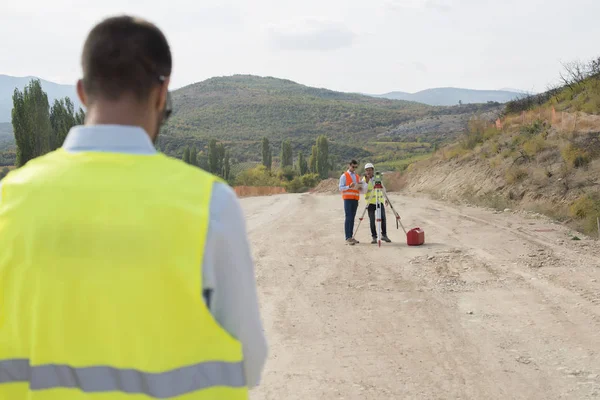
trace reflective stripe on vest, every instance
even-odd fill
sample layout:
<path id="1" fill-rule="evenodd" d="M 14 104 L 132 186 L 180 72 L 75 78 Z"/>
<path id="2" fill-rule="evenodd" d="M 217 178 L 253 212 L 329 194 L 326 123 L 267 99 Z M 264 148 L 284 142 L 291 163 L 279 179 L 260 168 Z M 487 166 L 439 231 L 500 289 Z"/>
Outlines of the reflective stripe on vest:
<path id="1" fill-rule="evenodd" d="M 64 365 L 48 365 L 30 366 L 29 361 L 25 359 L 0 361 L 0 383 L 8 383 L 27 382 L 32 390 L 37 390 L 61 388 L 77 388 L 86 393 L 115 391 L 133 394 L 143 394 L 156 398 L 170 398 L 191 392 L 216 386 L 244 387 L 243 363 L 206 362 L 160 373 L 150 373 L 129 369 L 119 369 L 103 366 L 79 368 L 75 368 Z"/>
<path id="2" fill-rule="evenodd" d="M 359 190 L 353 189 L 348 188 L 348 189 L 343 191 L 342 194 L 343 199 L 359 200 L 360 198 L 360 194 Z M 346 185 L 349 185 L 351 182 L 355 182 L 358 184 L 358 178 L 359 180 L 358 175 L 354 174 L 357 178 L 356 182 L 352 179 L 352 177 L 348 171 L 345 172 L 346 181 Z"/>
<path id="3" fill-rule="evenodd" d="M 3 178 L 0 208 L 0 364 L 0 400 L 91 400 L 96 399 L 125 400 L 133 397 L 142 399 L 173 398 L 180 400 L 246 400 L 248 396 L 243 369 L 242 344 L 217 323 L 202 298 L 202 264 L 207 236 L 213 185 L 218 178 L 202 170 L 161 154 L 143 155 L 102 152 L 69 153 L 60 149 L 34 159 Z"/>

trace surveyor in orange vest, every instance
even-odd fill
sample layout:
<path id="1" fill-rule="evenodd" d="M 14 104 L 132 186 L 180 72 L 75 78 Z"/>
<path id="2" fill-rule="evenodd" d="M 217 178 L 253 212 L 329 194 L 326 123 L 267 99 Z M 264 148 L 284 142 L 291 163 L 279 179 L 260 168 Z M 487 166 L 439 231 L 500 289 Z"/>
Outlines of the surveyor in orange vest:
<path id="1" fill-rule="evenodd" d="M 359 163 L 355 160 L 351 160 L 348 170 L 341 175 L 339 183 L 339 189 L 342 194 L 344 204 L 345 218 L 345 236 L 347 244 L 352 245 L 359 243 L 360 242 L 353 238 L 353 232 L 354 222 L 360 197 L 360 193 L 364 193 L 364 184 L 361 180 L 360 176 L 356 173 L 356 169 Z"/>

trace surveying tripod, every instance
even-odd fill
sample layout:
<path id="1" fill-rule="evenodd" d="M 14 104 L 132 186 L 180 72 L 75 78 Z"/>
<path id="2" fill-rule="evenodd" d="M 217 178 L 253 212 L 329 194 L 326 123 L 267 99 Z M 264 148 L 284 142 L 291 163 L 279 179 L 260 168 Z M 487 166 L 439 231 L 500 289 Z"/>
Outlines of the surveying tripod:
<path id="1" fill-rule="evenodd" d="M 380 172 L 376 172 L 374 177 L 372 178 L 374 181 L 373 192 L 371 196 L 375 195 L 375 203 L 376 209 L 375 213 L 377 237 L 378 246 L 381 247 L 381 224 L 382 220 L 381 213 L 382 201 L 387 201 L 396 218 L 397 229 L 401 226 L 406 235 L 406 231 L 400 220 L 400 216 L 396 211 L 393 206 L 382 183 Z M 369 202 L 363 211 L 353 237 L 354 238 L 369 206 Z"/>

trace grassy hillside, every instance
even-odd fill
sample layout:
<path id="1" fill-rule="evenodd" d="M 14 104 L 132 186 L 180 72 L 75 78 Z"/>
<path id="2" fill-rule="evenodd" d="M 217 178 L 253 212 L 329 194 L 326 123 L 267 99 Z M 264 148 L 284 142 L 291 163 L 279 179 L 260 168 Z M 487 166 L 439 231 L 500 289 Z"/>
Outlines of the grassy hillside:
<path id="1" fill-rule="evenodd" d="M 178 144 L 186 142 L 198 142 L 203 145 L 212 136 L 236 148 L 235 155 L 241 159 L 253 160 L 260 153 L 259 141 L 264 136 L 268 137 L 272 144 L 277 146 L 286 138 L 292 139 L 295 151 L 303 150 L 307 154 L 318 135 L 323 134 L 336 143 L 335 153 L 341 156 L 354 152 L 348 147 L 357 147 L 369 139 L 401 123 L 429 112 L 430 106 L 402 101 L 395 101 L 308 87 L 287 80 L 238 75 L 233 77 L 214 78 L 179 89 L 173 93 L 174 113 L 165 131 L 164 143 L 167 151 L 176 151 Z M 362 150 L 357 156 L 367 154 Z"/>
<path id="2" fill-rule="evenodd" d="M 260 153 L 260 139 L 266 135 L 274 146 L 274 156 L 278 154 L 281 140 L 291 138 L 296 153 L 301 150 L 307 156 L 317 136 L 325 134 L 332 143 L 331 150 L 335 162 L 344 162 L 349 158 L 369 158 L 374 155 L 373 148 L 368 146 L 371 141 L 383 139 L 387 141 L 414 141 L 420 138 L 430 142 L 447 133 L 443 121 L 459 117 L 462 129 L 468 118 L 474 113 L 500 109 L 498 104 L 467 105 L 460 107 L 435 107 L 413 102 L 384 99 L 309 87 L 281 79 L 243 75 L 214 78 L 179 89 L 173 93 L 174 113 L 159 144 L 166 153 L 177 155 L 182 153 L 183 144 L 196 145 L 198 149 L 204 147 L 210 137 L 218 138 L 231 148 L 234 157 L 241 161 L 257 161 Z M 413 123 L 424 118 L 435 118 L 442 123 L 426 132 L 410 129 L 402 134 L 393 133 L 402 125 Z"/>
<path id="3" fill-rule="evenodd" d="M 195 146 L 197 150 L 206 152 L 209 138 L 217 138 L 230 152 L 233 164 L 252 165 L 261 160 L 261 138 L 266 135 L 272 146 L 274 163 L 277 163 L 282 140 L 291 139 L 295 159 L 300 151 L 308 158 L 317 137 L 323 133 L 329 138 L 331 160 L 337 167 L 353 157 L 363 162 L 370 161 L 378 163 L 380 168 L 401 170 L 414 160 L 421 158 L 446 141 L 454 138 L 464 130 L 469 119 L 474 115 L 487 115 L 491 119 L 501 111 L 501 105 L 497 103 L 472 104 L 448 107 L 435 107 L 415 102 L 392 100 L 305 86 L 285 79 L 244 75 L 214 78 L 178 89 L 173 92 L 174 113 L 162 132 L 157 147 L 166 154 L 181 158 L 186 147 Z M 0 142 L 0 151 L 10 151 L 15 142 L 10 135 L 5 142 Z"/>
<path id="4" fill-rule="evenodd" d="M 520 100 L 506 106 L 509 111 L 501 118 L 499 127 L 489 120 L 472 120 L 468 130 L 459 141 L 440 149 L 429 159 L 413 164 L 400 179 L 406 190 L 424 192 L 445 198 L 488 206 L 501 210 L 506 208 L 529 210 L 544 214 L 564 223 L 581 232 L 597 235 L 597 218 L 600 214 L 600 75 L 592 70 L 581 79 L 532 98 Z"/>

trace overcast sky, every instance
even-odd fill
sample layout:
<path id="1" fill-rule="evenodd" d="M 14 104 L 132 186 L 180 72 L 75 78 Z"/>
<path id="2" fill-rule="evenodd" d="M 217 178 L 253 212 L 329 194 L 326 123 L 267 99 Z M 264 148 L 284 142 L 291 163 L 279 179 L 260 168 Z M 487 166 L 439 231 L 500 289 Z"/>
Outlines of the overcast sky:
<path id="1" fill-rule="evenodd" d="M 0 7 L 0 74 L 21 76 L 32 75 L 57 82 L 73 84 L 81 73 L 79 58 L 85 37 L 93 25 L 106 16 L 129 13 L 149 19 L 164 31 L 171 45 L 174 59 L 173 89 L 215 76 L 251 74 L 284 78 L 308 85 L 352 92 L 381 93 L 398 90 L 412 92 L 428 88 L 449 86 L 482 89 L 516 88 L 526 90 L 543 91 L 548 83 L 556 81 L 561 61 L 584 60 L 600 56 L 600 23 L 600 0 L 301 0 L 294 1 L 276 0 L 102 0 L 91 3 L 80 0 L 5 0 Z"/>

